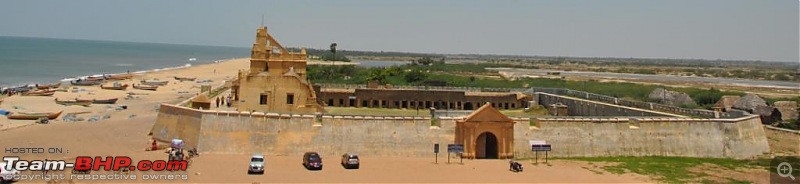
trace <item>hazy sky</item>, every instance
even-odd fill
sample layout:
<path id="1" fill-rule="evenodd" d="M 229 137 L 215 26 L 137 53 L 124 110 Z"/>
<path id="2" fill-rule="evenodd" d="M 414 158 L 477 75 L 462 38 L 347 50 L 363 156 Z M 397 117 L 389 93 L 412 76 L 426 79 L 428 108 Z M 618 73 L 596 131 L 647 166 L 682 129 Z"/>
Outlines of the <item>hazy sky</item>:
<path id="1" fill-rule="evenodd" d="M 638 0 L 502 1 L 432 1 L 425 0 L 381 1 L 341 1 L 337 0 L 303 1 L 201 1 L 176 0 L 162 1 L 73 0 L 69 1 L 15 0 L 2 0 L 0 4 L 0 36 L 19 36 L 210 45 L 248 47 L 253 43 L 256 28 L 261 24 L 262 13 L 270 32 L 284 45 L 294 47 L 327 48 L 331 42 L 338 42 L 339 49 L 356 50 L 450 53 L 507 54 L 553 56 L 685 58 L 768 60 L 797 62 L 799 53 L 799 7 L 797 0 Z"/>

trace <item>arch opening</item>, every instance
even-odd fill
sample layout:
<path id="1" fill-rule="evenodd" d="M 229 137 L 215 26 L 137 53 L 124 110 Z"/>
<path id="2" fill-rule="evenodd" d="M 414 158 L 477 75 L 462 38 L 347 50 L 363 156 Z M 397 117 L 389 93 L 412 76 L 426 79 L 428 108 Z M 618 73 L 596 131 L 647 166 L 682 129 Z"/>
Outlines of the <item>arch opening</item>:
<path id="1" fill-rule="evenodd" d="M 498 157 L 498 150 L 497 137 L 492 133 L 488 132 L 484 132 L 479 135 L 476 141 L 476 158 L 481 159 L 497 159 Z"/>

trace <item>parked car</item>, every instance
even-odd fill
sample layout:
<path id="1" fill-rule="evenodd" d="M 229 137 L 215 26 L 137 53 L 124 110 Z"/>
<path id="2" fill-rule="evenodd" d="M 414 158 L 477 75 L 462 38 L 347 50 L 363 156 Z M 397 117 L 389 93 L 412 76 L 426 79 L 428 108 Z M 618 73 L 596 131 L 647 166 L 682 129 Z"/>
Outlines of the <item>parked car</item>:
<path id="1" fill-rule="evenodd" d="M 320 155 L 316 152 L 306 152 L 303 157 L 303 164 L 306 169 L 310 169 L 322 170 L 323 166 L 322 163 L 322 159 Z"/>
<path id="2" fill-rule="evenodd" d="M 10 170 L 6 170 L 7 163 L 5 162 L 0 162 L 0 182 L 6 183 L 4 182 L 7 181 L 13 181 L 15 176 L 19 175 L 20 173 L 20 172 L 13 169 L 13 168 Z"/>
<path id="3" fill-rule="evenodd" d="M 248 174 L 256 173 L 263 174 L 264 172 L 264 165 L 265 159 L 264 161 L 264 156 L 259 154 L 252 155 L 248 169 Z"/>
<path id="4" fill-rule="evenodd" d="M 341 162 L 342 166 L 346 169 L 358 169 L 360 164 L 360 162 L 359 158 L 357 154 L 348 153 L 344 153 L 341 158 Z"/>

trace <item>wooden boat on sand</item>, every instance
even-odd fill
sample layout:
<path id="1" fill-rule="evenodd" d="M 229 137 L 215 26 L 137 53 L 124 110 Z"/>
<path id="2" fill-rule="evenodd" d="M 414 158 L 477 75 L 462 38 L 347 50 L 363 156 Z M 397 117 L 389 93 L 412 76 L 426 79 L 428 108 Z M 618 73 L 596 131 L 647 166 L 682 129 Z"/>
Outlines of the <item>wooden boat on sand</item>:
<path id="1" fill-rule="evenodd" d="M 106 76 L 104 75 L 102 76 L 90 76 L 85 78 L 84 80 L 97 81 L 99 81 L 106 80 Z"/>
<path id="2" fill-rule="evenodd" d="M 25 92 L 20 95 L 24 96 L 51 96 L 57 91 L 53 90 L 44 90 L 40 91 L 35 91 Z"/>
<path id="3" fill-rule="evenodd" d="M 63 111 L 58 111 L 60 112 L 50 113 L 26 113 L 20 112 L 12 113 L 8 115 L 8 119 L 29 120 L 37 120 L 40 118 L 54 119 L 58 118 Z"/>
<path id="4" fill-rule="evenodd" d="M 95 99 L 91 100 L 91 103 L 96 104 L 115 104 L 118 100 L 118 98 L 112 98 L 108 99 Z"/>
<path id="5" fill-rule="evenodd" d="M 98 85 L 102 83 L 102 81 L 96 80 L 82 80 L 78 79 L 80 80 L 71 81 L 69 82 L 73 85 L 78 86 L 89 86 Z"/>
<path id="6" fill-rule="evenodd" d="M 182 81 L 180 82 L 187 81 L 193 81 L 197 78 L 195 77 L 182 77 L 174 76 L 175 80 Z"/>
<path id="7" fill-rule="evenodd" d="M 163 86 L 167 84 L 169 82 L 167 81 L 151 80 L 143 80 L 142 79 L 141 84 L 153 86 Z"/>
<path id="8" fill-rule="evenodd" d="M 141 85 L 138 85 L 138 86 L 134 84 L 133 87 L 134 89 L 147 90 L 156 91 L 158 87 L 158 86 Z"/>
<path id="9" fill-rule="evenodd" d="M 52 88 L 59 88 L 61 84 L 60 82 L 58 83 L 51 84 L 45 85 L 37 85 L 36 88 L 40 90 L 44 90 Z"/>
<path id="10" fill-rule="evenodd" d="M 124 90 L 129 86 L 128 84 L 124 84 L 124 85 L 105 86 L 101 85 L 101 89 L 114 90 Z"/>
<path id="11" fill-rule="evenodd" d="M 92 101 L 80 100 L 75 100 L 69 101 L 71 100 L 61 101 L 56 98 L 55 101 L 58 104 L 66 106 L 75 105 L 84 106 L 88 106 L 92 104 Z"/>
<path id="12" fill-rule="evenodd" d="M 108 80 L 125 80 L 133 78 L 134 75 L 129 73 L 124 74 L 110 75 L 105 78 Z"/>

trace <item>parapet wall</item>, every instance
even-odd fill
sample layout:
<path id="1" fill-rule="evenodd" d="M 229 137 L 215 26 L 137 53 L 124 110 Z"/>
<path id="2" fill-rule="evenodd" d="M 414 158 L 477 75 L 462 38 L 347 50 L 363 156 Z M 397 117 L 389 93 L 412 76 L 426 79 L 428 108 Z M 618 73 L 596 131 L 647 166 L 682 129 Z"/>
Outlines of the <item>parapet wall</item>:
<path id="1" fill-rule="evenodd" d="M 536 92 L 533 98 L 536 103 L 545 106 L 552 104 L 560 103 L 567 106 L 568 114 L 570 116 L 654 116 L 677 117 L 686 117 L 680 115 L 631 107 L 587 100 L 573 97 L 554 95 L 546 93 L 542 93 Z"/>
<path id="2" fill-rule="evenodd" d="M 677 118 L 644 118 L 640 119 L 632 118 L 595 119 L 591 118 L 539 118 L 532 120 L 534 125 L 518 123 L 515 127 L 515 144 L 518 156 L 532 157 L 532 152 L 523 149 L 528 147 L 527 140 L 544 140 L 551 144 L 553 150 L 550 154 L 554 156 L 565 157 L 627 156 L 675 156 L 698 157 L 737 158 L 748 158 L 770 152 L 766 137 L 758 116 L 749 116 L 744 118 L 732 119 L 699 119 Z"/>
<path id="3" fill-rule="evenodd" d="M 363 155 L 411 157 L 433 156 L 432 145 L 437 142 L 443 145 L 453 142 L 455 122 L 451 117 L 440 120 L 441 127 L 431 127 L 430 118 L 414 117 L 324 116 L 321 123 L 316 121 L 313 115 L 268 114 L 243 112 L 198 110 L 162 103 L 157 121 L 152 131 L 156 140 L 167 141 L 177 137 L 187 141 L 187 146 L 196 147 L 201 151 L 207 153 L 236 154 L 246 154 L 261 153 L 267 155 L 289 155 L 296 156 L 308 151 L 315 151 L 325 155 L 339 155 L 349 151 Z"/>
<path id="4" fill-rule="evenodd" d="M 442 117 L 438 122 L 438 126 L 432 128 L 430 118 L 415 117 L 323 116 L 320 123 L 311 115 L 296 115 L 198 110 L 162 103 L 157 121 L 152 131 L 155 138 L 164 142 L 177 137 L 186 140 L 189 147 L 196 147 L 203 153 L 244 154 L 261 153 L 267 155 L 277 155 L 298 156 L 307 151 L 316 151 L 328 156 L 337 156 L 346 152 L 354 152 L 366 156 L 433 157 L 433 143 L 441 143 L 442 153 L 446 153 L 446 144 L 455 141 L 455 120 L 460 118 Z M 629 118 L 598 119 L 584 118 L 556 118 L 516 119 L 514 141 L 516 157 L 532 157 L 528 140 L 545 140 L 554 147 L 549 156 L 567 157 L 588 156 L 641 156 L 645 155 L 707 157 L 747 158 L 770 151 L 758 116 L 749 116 L 744 118 L 732 119 L 646 118 L 633 119 Z"/>

